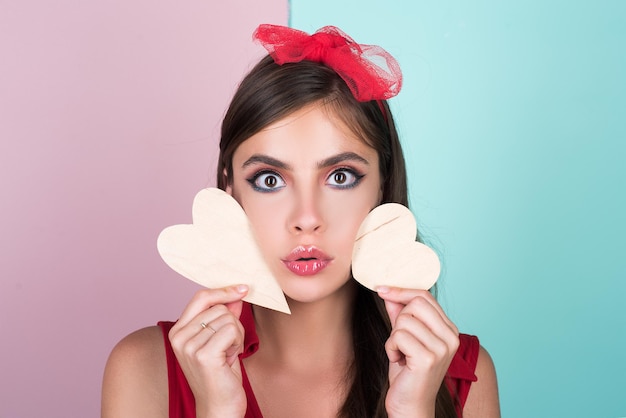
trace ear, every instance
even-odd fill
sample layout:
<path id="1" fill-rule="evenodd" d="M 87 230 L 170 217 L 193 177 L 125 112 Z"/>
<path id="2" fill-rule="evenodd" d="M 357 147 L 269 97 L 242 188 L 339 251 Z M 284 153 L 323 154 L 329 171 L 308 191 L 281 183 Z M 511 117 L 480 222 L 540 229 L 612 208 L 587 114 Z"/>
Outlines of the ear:
<path id="1" fill-rule="evenodd" d="M 222 173 L 223 178 L 224 180 L 224 184 L 226 184 L 225 191 L 228 194 L 232 196 L 233 195 L 232 190 L 232 183 L 228 177 L 226 168 L 224 169 Z"/>

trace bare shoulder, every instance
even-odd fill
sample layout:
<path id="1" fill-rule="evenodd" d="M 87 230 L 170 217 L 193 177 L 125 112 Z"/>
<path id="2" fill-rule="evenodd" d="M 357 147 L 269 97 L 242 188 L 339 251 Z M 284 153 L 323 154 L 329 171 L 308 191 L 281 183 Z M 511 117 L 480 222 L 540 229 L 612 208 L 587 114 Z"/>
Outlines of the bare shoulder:
<path id="1" fill-rule="evenodd" d="M 472 418 L 476 417 L 487 418 L 498 418 L 501 416 L 500 411 L 497 380 L 495 368 L 493 361 L 487 350 L 481 346 L 478 357 L 475 373 L 478 379 L 476 382 L 472 383 L 463 412 L 464 417 Z"/>
<path id="2" fill-rule="evenodd" d="M 105 368 L 102 391 L 102 418 L 114 417 L 118 418 L 131 417 L 168 417 L 168 398 L 167 367 L 162 332 L 158 325 L 138 330 L 123 338 L 113 349 L 109 357 Z"/>

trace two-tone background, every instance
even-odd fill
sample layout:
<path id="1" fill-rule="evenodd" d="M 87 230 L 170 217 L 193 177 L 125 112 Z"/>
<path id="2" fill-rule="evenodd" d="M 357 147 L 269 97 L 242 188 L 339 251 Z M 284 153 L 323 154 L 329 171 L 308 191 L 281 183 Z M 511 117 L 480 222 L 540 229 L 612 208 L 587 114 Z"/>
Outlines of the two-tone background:
<path id="1" fill-rule="evenodd" d="M 190 222 L 192 198 L 199 189 L 213 185 L 220 119 L 239 80 L 264 51 L 249 38 L 258 23 L 288 24 L 309 32 L 327 24 L 338 25 L 359 42 L 382 45 L 399 60 L 405 76 L 404 90 L 391 102 L 403 140 L 410 173 L 411 204 L 426 239 L 440 254 L 445 267 L 440 286 L 442 303 L 462 331 L 477 334 L 493 356 L 498 371 L 503 417 L 626 417 L 626 262 L 626 194 L 626 3 L 619 0 L 569 2 L 423 1 L 236 0 L 232 1 L 24 1 L 0 1 L 0 418 L 98 417 L 102 371 L 110 349 L 124 334 L 162 319 L 175 319 L 197 287 L 167 268 L 156 252 L 156 236 L 167 225 Z"/>

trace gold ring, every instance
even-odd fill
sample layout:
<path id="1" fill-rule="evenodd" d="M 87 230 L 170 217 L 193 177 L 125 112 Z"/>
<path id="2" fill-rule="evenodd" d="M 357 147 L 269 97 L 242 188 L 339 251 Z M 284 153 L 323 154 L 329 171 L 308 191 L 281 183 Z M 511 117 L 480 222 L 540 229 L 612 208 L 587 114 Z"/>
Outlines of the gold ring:
<path id="1" fill-rule="evenodd" d="M 208 329 L 214 333 L 215 335 L 216 331 L 216 330 L 212 328 L 212 327 L 207 324 L 203 322 L 200 323 L 202 324 L 200 324 L 203 329 Z"/>

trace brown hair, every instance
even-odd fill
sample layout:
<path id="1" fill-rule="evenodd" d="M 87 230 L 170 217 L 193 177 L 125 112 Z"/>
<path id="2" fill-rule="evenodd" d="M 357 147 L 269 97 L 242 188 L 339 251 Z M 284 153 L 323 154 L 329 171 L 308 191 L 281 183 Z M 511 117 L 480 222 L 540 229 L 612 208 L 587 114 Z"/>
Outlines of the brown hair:
<path id="1" fill-rule="evenodd" d="M 390 109 L 385 101 L 358 102 L 353 96 L 345 82 L 331 69 L 321 64 L 305 61 L 278 66 L 270 56 L 265 56 L 242 81 L 233 98 L 222 124 L 220 151 L 217 170 L 218 187 L 225 190 L 232 176 L 232 160 L 234 152 L 240 144 L 267 126 L 312 103 L 321 102 L 334 115 L 340 118 L 353 132 L 376 150 L 378 154 L 382 185 L 382 203 L 394 202 L 408 206 L 407 183 L 404 158 Z M 340 413 L 341 417 L 386 417 L 385 400 L 388 387 L 388 359 L 385 352 L 384 345 L 390 334 L 391 326 L 383 301 L 372 292 L 359 285 L 353 311 L 352 330 L 354 358 L 348 378 L 352 382 Z M 453 400 L 443 382 L 436 401 L 436 418 L 456 417 Z"/>

